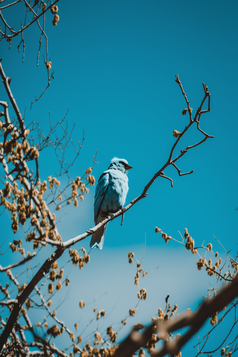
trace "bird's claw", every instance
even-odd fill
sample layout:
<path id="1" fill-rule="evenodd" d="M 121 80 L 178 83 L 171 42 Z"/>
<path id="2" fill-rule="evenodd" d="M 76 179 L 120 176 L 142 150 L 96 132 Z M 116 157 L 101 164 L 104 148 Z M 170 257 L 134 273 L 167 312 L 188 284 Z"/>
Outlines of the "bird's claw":
<path id="1" fill-rule="evenodd" d="M 123 225 L 124 215 L 125 210 L 126 212 L 125 208 L 121 207 L 122 213 L 121 226 Z"/>

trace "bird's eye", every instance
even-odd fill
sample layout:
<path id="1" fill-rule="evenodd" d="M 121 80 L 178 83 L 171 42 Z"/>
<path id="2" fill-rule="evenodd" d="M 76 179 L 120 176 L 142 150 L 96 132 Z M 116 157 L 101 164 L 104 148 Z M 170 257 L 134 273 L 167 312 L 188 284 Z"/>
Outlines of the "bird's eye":
<path id="1" fill-rule="evenodd" d="M 122 161 L 120 161 L 118 162 L 124 166 L 126 165 L 126 163 Z"/>

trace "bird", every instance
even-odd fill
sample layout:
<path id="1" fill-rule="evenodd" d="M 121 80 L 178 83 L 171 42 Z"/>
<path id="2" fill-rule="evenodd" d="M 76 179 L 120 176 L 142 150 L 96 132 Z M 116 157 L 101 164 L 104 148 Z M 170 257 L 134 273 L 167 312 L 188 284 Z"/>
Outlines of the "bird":
<path id="1" fill-rule="evenodd" d="M 111 214 L 116 212 L 125 205 L 126 197 L 129 189 L 128 182 L 127 170 L 132 169 L 132 166 L 129 165 L 127 160 L 114 157 L 111 162 L 107 170 L 103 172 L 98 181 L 95 192 L 94 203 L 94 219 L 95 225 L 102 221 Z M 91 237 L 90 248 L 97 248 L 101 250 L 103 247 L 107 224 L 98 229 Z"/>

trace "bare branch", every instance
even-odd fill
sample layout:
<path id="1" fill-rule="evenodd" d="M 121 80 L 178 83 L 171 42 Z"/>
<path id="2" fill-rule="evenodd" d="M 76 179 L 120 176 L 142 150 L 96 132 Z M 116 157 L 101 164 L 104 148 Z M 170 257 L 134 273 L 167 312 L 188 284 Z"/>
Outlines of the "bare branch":
<path id="1" fill-rule="evenodd" d="M 175 80 L 179 85 L 183 95 L 187 104 L 187 106 L 190 118 L 190 122 L 192 122 L 192 112 L 190 106 L 190 102 L 189 102 L 186 94 L 184 90 L 181 82 L 179 78 L 179 75 L 176 75 L 176 80 Z"/>
<path id="2" fill-rule="evenodd" d="M 4 305 L 9 306 L 7 305 L 17 304 L 18 300 L 17 302 L 17 299 L 9 299 L 11 300 L 4 301 L 0 301 L 0 305 Z"/>
<path id="3" fill-rule="evenodd" d="M 177 167 L 173 161 L 170 163 L 175 167 L 178 172 L 179 176 L 183 176 L 186 175 L 191 174 L 195 171 L 193 170 L 189 171 L 191 172 L 181 173 L 181 170 Z"/>
<path id="4" fill-rule="evenodd" d="M 11 79 L 7 77 L 6 76 L 3 69 L 1 62 L 0 63 L 0 76 L 1 76 L 7 93 L 13 107 L 15 112 L 18 119 L 19 125 L 21 129 L 22 135 L 25 129 L 24 122 L 19 109 L 11 91 L 10 86 Z"/>
<path id="5" fill-rule="evenodd" d="M 30 260 L 34 257 L 35 257 L 37 253 L 35 252 L 33 252 L 33 253 L 27 256 L 27 257 L 16 263 L 14 263 L 5 267 L 2 267 L 0 264 L 0 272 L 4 272 L 5 271 L 13 268 L 17 266 L 19 266 Z"/>
<path id="6" fill-rule="evenodd" d="M 171 182 L 171 187 L 173 187 L 173 181 L 170 177 L 166 176 L 164 176 L 166 175 L 162 172 L 160 176 L 161 177 L 167 179 Z"/>
<path id="7" fill-rule="evenodd" d="M 54 2 L 38 15 L 30 22 L 19 30 L 18 31 L 14 31 L 11 26 L 9 26 L 6 22 L 6 21 L 0 11 L 0 16 L 5 25 L 6 25 L 11 32 L 11 35 L 7 35 L 6 33 L 1 33 L 4 35 L 0 40 L 0 41 L 5 38 L 6 38 L 9 40 L 18 35 L 24 31 L 28 28 L 43 15 L 53 6 L 57 3 L 58 3 L 59 0 L 55 0 Z M 19 1 L 20 3 L 20 0 Z"/>
<path id="8" fill-rule="evenodd" d="M 16 0 L 16 1 L 7 5 L 1 7 L 0 10 L 0 11 L 4 9 L 14 5 L 19 2 L 21 2 L 21 0 Z"/>
<path id="9" fill-rule="evenodd" d="M 18 300 L 17 304 L 15 304 L 12 312 L 7 322 L 7 324 L 1 336 L 0 341 L 0 350 L 2 350 L 3 346 L 5 343 L 10 333 L 17 318 L 19 312 L 22 306 L 32 291 L 38 283 L 45 275 L 49 270 L 53 262 L 57 260 L 63 253 L 64 250 L 62 248 L 58 248 L 45 262 L 39 270 L 35 275 L 31 281 L 24 290 L 17 300 Z"/>
<path id="10" fill-rule="evenodd" d="M 153 357 L 162 357 L 168 354 L 175 356 L 179 353 L 181 349 L 187 342 L 203 325 L 210 316 L 223 308 L 238 296 L 238 274 L 232 282 L 228 284 L 215 296 L 211 299 L 204 302 L 195 314 L 189 311 L 188 311 L 179 315 L 175 318 L 168 321 L 164 321 L 158 320 L 154 322 L 141 334 L 133 329 L 130 334 L 119 346 L 114 355 L 114 357 L 124 356 L 125 357 L 129 357 L 135 353 L 140 347 L 146 348 L 147 341 L 151 338 L 152 333 L 156 333 L 159 339 L 164 340 L 164 346 L 157 351 L 150 352 Z M 191 328 L 183 335 L 169 342 L 167 340 L 169 333 L 188 326 Z"/>

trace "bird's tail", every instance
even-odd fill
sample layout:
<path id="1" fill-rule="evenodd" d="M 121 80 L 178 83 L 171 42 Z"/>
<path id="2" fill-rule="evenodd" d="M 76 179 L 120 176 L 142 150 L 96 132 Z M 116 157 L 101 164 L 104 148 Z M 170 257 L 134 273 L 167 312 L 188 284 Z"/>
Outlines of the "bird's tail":
<path id="1" fill-rule="evenodd" d="M 107 224 L 104 226 L 103 226 L 100 228 L 92 235 L 90 243 L 90 247 L 93 248 L 98 248 L 98 249 L 102 250 L 104 242 L 104 240 L 106 232 Z M 97 220 L 97 224 L 106 218 L 100 215 L 99 215 Z"/>

